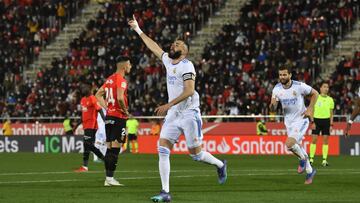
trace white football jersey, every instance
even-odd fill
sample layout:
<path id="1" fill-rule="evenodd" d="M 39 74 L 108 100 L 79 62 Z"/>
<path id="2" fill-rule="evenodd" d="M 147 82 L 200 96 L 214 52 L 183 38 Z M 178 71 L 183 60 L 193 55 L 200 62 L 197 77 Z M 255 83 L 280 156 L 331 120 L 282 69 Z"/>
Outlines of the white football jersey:
<path id="1" fill-rule="evenodd" d="M 184 59 L 178 63 L 173 65 L 172 63 L 172 59 L 168 57 L 168 53 L 164 52 L 161 57 L 163 63 L 166 68 L 167 85 L 168 97 L 169 102 L 173 100 L 179 96 L 184 90 L 184 81 L 191 79 L 195 80 L 196 72 L 192 62 L 187 59 Z M 176 105 L 172 106 L 169 111 L 182 111 L 190 109 L 198 109 L 200 104 L 199 99 L 199 94 L 195 91 L 193 95 L 184 100 Z"/>
<path id="2" fill-rule="evenodd" d="M 306 111 L 306 108 L 304 102 L 304 96 L 308 95 L 312 92 L 312 87 L 304 83 L 292 80 L 292 83 L 290 87 L 286 89 L 284 89 L 282 84 L 278 83 L 274 88 L 272 94 L 272 98 L 274 98 L 282 104 L 282 106 L 285 118 L 285 125 L 288 126 L 293 122 L 295 122 L 303 118 L 302 114 Z"/>

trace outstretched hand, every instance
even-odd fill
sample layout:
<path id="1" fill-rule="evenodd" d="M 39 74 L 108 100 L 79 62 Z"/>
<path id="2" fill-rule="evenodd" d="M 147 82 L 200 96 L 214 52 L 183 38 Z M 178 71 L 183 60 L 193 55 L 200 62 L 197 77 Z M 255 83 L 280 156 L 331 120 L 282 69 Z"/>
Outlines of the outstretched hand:
<path id="1" fill-rule="evenodd" d="M 135 15 L 133 15 L 133 19 L 128 22 L 128 25 L 130 25 L 131 29 L 136 30 L 136 28 L 140 28 L 139 27 L 138 23 L 135 17 Z"/>

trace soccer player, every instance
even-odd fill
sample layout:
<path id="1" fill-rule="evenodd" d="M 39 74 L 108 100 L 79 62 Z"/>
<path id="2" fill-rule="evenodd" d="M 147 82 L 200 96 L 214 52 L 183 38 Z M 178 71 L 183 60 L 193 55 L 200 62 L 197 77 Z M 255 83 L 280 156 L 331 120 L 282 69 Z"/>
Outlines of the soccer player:
<path id="1" fill-rule="evenodd" d="M 130 148 L 130 152 L 133 153 L 138 153 L 138 149 L 137 134 L 139 123 L 133 116 L 130 116 L 126 123 L 126 128 L 127 128 L 129 144 Z"/>
<path id="2" fill-rule="evenodd" d="M 97 101 L 94 95 L 91 94 L 90 88 L 87 84 L 82 87 L 83 96 L 80 102 L 82 111 L 82 121 L 84 132 L 84 138 L 83 143 L 84 147 L 83 158 L 83 164 L 80 168 L 75 171 L 78 172 L 87 172 L 88 170 L 88 164 L 90 152 L 91 150 L 97 156 L 101 159 L 104 159 L 104 156 L 99 149 L 95 147 L 94 142 L 95 144 L 95 135 L 98 127 L 97 124 L 97 116 L 98 112 L 102 112 L 100 106 L 98 106 Z"/>
<path id="3" fill-rule="evenodd" d="M 313 164 L 316 150 L 317 136 L 321 134 L 323 136 L 322 153 L 323 157 L 322 166 L 328 166 L 327 158 L 329 146 L 328 145 L 328 137 L 330 134 L 330 127 L 333 126 L 333 116 L 334 102 L 332 97 L 328 96 L 329 88 L 329 84 L 326 82 L 322 82 L 320 88 L 320 94 L 315 104 L 314 111 L 314 120 L 315 130 L 313 126 L 312 134 L 313 134 L 312 138 L 312 142 L 310 145 L 310 163 Z"/>
<path id="4" fill-rule="evenodd" d="M 95 147 L 99 149 L 104 156 L 105 156 L 107 147 L 106 146 L 106 135 L 104 118 L 106 114 L 106 110 L 103 108 L 101 109 L 102 113 L 98 113 L 97 120 L 98 127 L 97 131 L 95 135 Z M 94 162 L 101 162 L 101 159 L 94 155 Z"/>
<path id="5" fill-rule="evenodd" d="M 357 95 L 358 95 L 358 98 L 355 99 L 354 104 L 355 106 L 350 117 L 349 122 L 348 120 L 347 125 L 345 131 L 345 135 L 346 137 L 349 136 L 349 132 L 351 128 L 351 126 L 355 119 L 360 113 L 360 87 L 359 87 Z"/>
<path id="6" fill-rule="evenodd" d="M 226 170 L 227 166 L 226 161 L 221 161 L 206 151 L 202 151 L 201 145 L 203 136 L 201 130 L 202 123 L 199 106 L 199 96 L 195 89 L 195 81 L 196 75 L 193 63 L 186 58 L 189 51 L 189 46 L 184 40 L 178 39 L 174 41 L 168 53 L 164 52 L 159 45 L 142 32 L 134 16 L 129 22 L 130 26 L 140 37 L 145 44 L 163 63 L 166 69 L 167 79 L 168 103 L 160 106 L 155 109 L 156 115 L 166 115 L 164 123 L 161 130 L 158 149 L 159 157 L 159 171 L 161 179 L 162 187 L 161 193 L 150 198 L 155 202 L 170 202 L 171 198 L 169 186 L 170 166 L 170 153 L 174 143 L 178 140 L 180 135 L 184 134 L 189 152 L 193 160 L 213 165 L 217 170 L 219 183 L 224 184 L 227 178 L 227 174 Z"/>
<path id="7" fill-rule="evenodd" d="M 275 113 L 279 100 L 282 106 L 285 118 L 285 124 L 288 137 L 285 144 L 290 151 L 299 158 L 300 162 L 298 169 L 298 173 L 301 174 L 306 170 L 307 175 L 306 176 L 305 184 L 311 184 L 316 172 L 312 167 L 309 161 L 307 153 L 301 145 L 301 142 L 308 128 L 311 119 L 312 121 L 314 105 L 318 96 L 318 92 L 316 90 L 302 82 L 291 80 L 291 68 L 283 66 L 279 68 L 279 83 L 273 88 L 270 110 Z M 309 106 L 306 109 L 304 102 L 304 96 L 309 96 L 311 97 Z"/>
<path id="8" fill-rule="evenodd" d="M 102 86 L 96 93 L 96 97 L 99 103 L 102 107 L 106 109 L 105 127 L 106 133 L 106 137 L 107 149 L 105 157 L 105 162 L 106 178 L 103 186 L 124 186 L 114 179 L 114 173 L 116 169 L 117 165 L 119 152 L 122 145 L 126 139 L 126 120 L 129 114 L 128 110 L 127 89 L 128 85 L 126 80 L 124 78 L 126 74 L 130 73 L 131 65 L 129 57 L 124 56 L 120 56 L 116 58 L 116 65 L 117 69 L 116 72 L 106 79 L 105 83 Z"/>

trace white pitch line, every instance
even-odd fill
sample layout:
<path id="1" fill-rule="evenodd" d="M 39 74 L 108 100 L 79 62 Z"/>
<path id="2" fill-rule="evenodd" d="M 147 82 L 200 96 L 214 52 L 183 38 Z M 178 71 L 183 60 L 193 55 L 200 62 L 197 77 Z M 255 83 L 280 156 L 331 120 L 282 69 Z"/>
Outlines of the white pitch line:
<path id="1" fill-rule="evenodd" d="M 43 175 L 64 174 L 74 174 L 77 172 L 71 171 L 54 171 L 50 172 L 34 172 L 4 173 L 0 173 L 0 176 L 8 176 L 27 175 Z M 233 169 L 235 170 L 230 169 L 227 171 L 232 172 L 289 172 L 296 171 L 295 167 L 294 169 Z M 158 173 L 158 170 L 148 170 L 144 171 L 138 170 L 134 170 L 130 171 L 116 171 L 116 173 Z M 212 172 L 215 170 L 173 170 L 175 171 L 171 171 L 171 173 L 184 173 L 188 172 L 190 173 L 197 172 Z M 317 169 L 322 172 L 327 171 L 337 171 L 341 172 L 346 171 L 359 171 L 359 169 L 332 169 L 327 168 L 323 169 Z M 81 174 L 93 174 L 104 173 L 104 171 L 90 171 L 86 172 Z"/>
<path id="2" fill-rule="evenodd" d="M 23 181 L 4 181 L 0 182 L 0 186 L 2 184 L 16 184 L 37 183 L 42 183 L 63 182 L 86 182 L 97 181 L 97 179 L 62 179 L 58 180 L 43 180 Z M 229 177 L 251 176 L 298 176 L 298 174 L 294 173 L 289 173 L 280 172 L 276 173 L 255 173 L 235 174 L 229 174 Z M 146 177 L 136 177 L 116 178 L 119 180 L 133 180 L 154 179 L 159 179 L 159 176 L 150 176 Z M 171 176 L 171 178 L 184 178 L 205 177 L 215 177 L 217 176 L 213 174 L 211 175 L 183 175 Z M 348 172 L 342 173 L 338 172 L 338 173 L 328 172 L 317 174 L 320 175 L 337 175 L 356 174 L 360 174 L 360 171 L 350 171 Z"/>

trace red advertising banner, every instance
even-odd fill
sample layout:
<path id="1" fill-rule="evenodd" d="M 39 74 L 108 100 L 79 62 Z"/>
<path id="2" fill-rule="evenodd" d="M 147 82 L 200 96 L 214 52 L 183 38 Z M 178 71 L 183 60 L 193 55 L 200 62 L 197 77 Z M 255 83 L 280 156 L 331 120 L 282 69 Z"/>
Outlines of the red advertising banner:
<path id="1" fill-rule="evenodd" d="M 226 136 L 239 135 L 243 136 L 250 135 L 256 135 L 256 122 L 233 122 L 221 123 L 210 122 L 204 123 L 202 131 L 204 135 L 219 135 Z M 14 135 L 63 135 L 64 131 L 62 123 L 14 123 L 11 124 Z M 270 122 L 266 124 L 268 131 L 268 135 L 285 136 L 287 132 L 283 123 L 278 123 Z M 331 135 L 343 135 L 346 124 L 345 122 L 338 122 L 340 123 L 335 123 L 331 131 Z M 150 135 L 151 127 L 151 123 L 141 123 L 138 131 L 138 135 Z M 360 135 L 360 123 L 354 123 L 350 132 L 351 135 Z M 308 135 L 312 134 L 311 133 L 310 127 L 307 134 Z M 2 128 L 2 124 L 0 124 L 0 128 Z M 2 129 L 0 135 L 2 135 Z"/>
<path id="2" fill-rule="evenodd" d="M 210 122 L 208 123 L 204 123 L 202 131 L 204 135 L 225 135 L 223 136 L 230 135 L 256 135 L 256 122 L 234 122 L 220 123 Z M 286 135 L 286 129 L 284 123 L 270 122 L 266 124 L 268 131 L 268 135 L 277 135 L 279 136 Z M 331 135 L 343 135 L 346 126 L 346 122 L 336 122 L 331 130 Z M 151 124 L 147 123 L 141 123 L 139 128 L 138 135 L 150 135 Z M 360 123 L 354 123 L 349 134 L 354 135 L 360 135 Z M 311 129 L 309 128 L 306 135 L 311 135 Z"/>
<path id="3" fill-rule="evenodd" d="M 238 155 L 236 154 L 253 155 L 283 155 L 292 154 L 287 149 L 285 144 L 286 136 L 232 136 L 213 135 L 209 136 L 205 136 L 203 142 L 202 148 L 207 151 L 213 154 L 231 154 Z M 139 153 L 157 154 L 158 136 L 138 136 L 139 148 Z M 339 136 L 333 136 L 329 138 L 329 155 L 339 155 Z M 181 136 L 180 140 L 174 146 L 172 153 L 177 154 L 187 154 L 188 152 L 184 136 Z M 303 141 L 303 146 L 308 152 L 311 141 L 311 137 L 307 135 Z M 321 137 L 319 141 L 318 140 L 317 154 L 321 154 Z"/>

